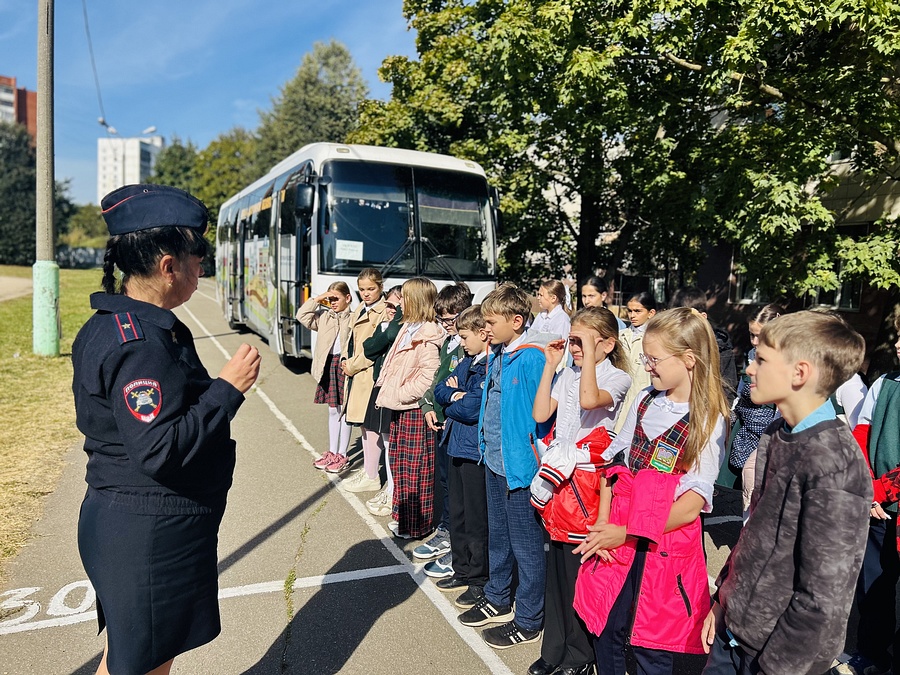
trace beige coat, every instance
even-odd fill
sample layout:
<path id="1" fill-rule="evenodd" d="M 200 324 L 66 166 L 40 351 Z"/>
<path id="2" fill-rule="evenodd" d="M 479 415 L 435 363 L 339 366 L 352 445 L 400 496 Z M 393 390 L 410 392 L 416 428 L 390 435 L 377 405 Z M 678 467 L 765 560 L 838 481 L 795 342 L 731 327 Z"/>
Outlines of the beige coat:
<path id="1" fill-rule="evenodd" d="M 624 349 L 628 364 L 628 373 L 632 379 L 632 384 L 627 392 L 616 421 L 614 429 L 616 433 L 620 431 L 631 407 L 638 394 L 651 384 L 650 374 L 645 370 L 640 357 L 643 351 L 642 345 L 644 333 L 634 336 L 630 328 L 620 332 L 619 340 Z"/>
<path id="2" fill-rule="evenodd" d="M 352 314 L 350 322 L 353 354 L 344 351 L 346 371 L 348 376 L 345 386 L 344 398 L 347 423 L 361 424 L 364 420 L 374 383 L 373 370 L 373 362 L 365 357 L 363 346 L 364 341 L 373 335 L 378 326 L 387 319 L 387 308 L 383 298 L 373 305 L 367 313 L 365 304 L 361 304 Z"/>
<path id="3" fill-rule="evenodd" d="M 399 348 L 408 325 L 404 325 L 387 355 L 377 383 L 381 388 L 376 402 L 376 406 L 396 410 L 410 410 L 418 407 L 420 399 L 430 388 L 440 363 L 439 350 L 447 334 L 437 323 L 426 323 L 419 328 L 410 344 Z"/>
<path id="4" fill-rule="evenodd" d="M 304 326 L 318 333 L 312 364 L 311 373 L 317 383 L 321 381 L 328 355 L 332 349 L 336 336 L 340 334 L 341 354 L 346 353 L 350 332 L 350 326 L 351 312 L 349 307 L 341 313 L 337 313 L 319 304 L 315 298 L 310 298 L 299 308 L 296 318 Z"/>

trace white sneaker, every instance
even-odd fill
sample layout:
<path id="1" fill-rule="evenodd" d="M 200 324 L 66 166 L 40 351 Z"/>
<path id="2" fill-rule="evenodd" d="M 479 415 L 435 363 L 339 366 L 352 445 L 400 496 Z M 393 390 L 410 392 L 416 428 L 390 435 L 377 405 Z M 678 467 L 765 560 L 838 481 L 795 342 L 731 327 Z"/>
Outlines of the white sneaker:
<path id="1" fill-rule="evenodd" d="M 379 478 L 369 478 L 363 468 L 353 474 L 342 482 L 342 486 L 346 491 L 355 493 L 377 491 L 381 489 L 381 483 Z"/>
<path id="2" fill-rule="evenodd" d="M 366 508 L 372 515 L 379 516 L 389 516 L 392 512 L 392 496 L 387 494 L 386 490 L 380 490 L 375 496 L 366 502 Z"/>
<path id="3" fill-rule="evenodd" d="M 391 520 L 388 524 L 388 528 L 395 537 L 402 539 L 412 539 L 411 535 L 404 533 L 399 533 L 399 523 L 395 520 Z"/>

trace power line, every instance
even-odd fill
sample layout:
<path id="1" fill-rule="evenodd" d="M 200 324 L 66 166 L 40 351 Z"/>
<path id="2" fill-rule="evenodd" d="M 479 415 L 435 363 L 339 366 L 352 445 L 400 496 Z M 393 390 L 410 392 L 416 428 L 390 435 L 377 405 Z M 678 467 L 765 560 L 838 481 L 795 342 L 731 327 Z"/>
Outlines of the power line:
<path id="1" fill-rule="evenodd" d="M 86 0 L 82 0 L 84 23 L 92 69 L 98 101 L 101 116 L 100 118 L 101 124 L 105 124 L 106 118 L 101 93 L 99 80 L 96 67 L 89 26 L 87 9 L 86 4 Z"/>

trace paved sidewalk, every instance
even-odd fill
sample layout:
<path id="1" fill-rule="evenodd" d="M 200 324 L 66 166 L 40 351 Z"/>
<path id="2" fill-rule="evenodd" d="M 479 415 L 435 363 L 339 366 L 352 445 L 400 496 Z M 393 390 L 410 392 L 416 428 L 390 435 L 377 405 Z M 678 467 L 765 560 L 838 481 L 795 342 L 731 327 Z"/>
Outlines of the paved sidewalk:
<path id="1" fill-rule="evenodd" d="M 0 276 L 0 301 L 7 300 L 31 294 L 32 292 L 32 280 L 27 278 Z"/>

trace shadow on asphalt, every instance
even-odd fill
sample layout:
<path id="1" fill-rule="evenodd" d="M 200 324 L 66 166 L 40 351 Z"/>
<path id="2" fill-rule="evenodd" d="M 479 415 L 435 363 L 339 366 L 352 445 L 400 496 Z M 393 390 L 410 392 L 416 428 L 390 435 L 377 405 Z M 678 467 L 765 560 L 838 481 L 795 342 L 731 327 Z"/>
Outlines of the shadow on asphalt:
<path id="1" fill-rule="evenodd" d="M 244 672 L 244 675 L 280 675 L 287 673 L 326 675 L 341 672 L 350 658 L 366 638 L 376 621 L 389 610 L 399 605 L 409 598 L 417 589 L 416 583 L 406 573 L 379 578 L 331 584 L 320 587 L 301 607 L 279 637 L 256 664 Z M 326 574 L 338 573 L 349 568 L 356 568 L 375 553 L 373 547 L 382 548 L 378 541 L 365 541 L 353 546 Z M 295 599 L 302 593 L 297 590 Z"/>

